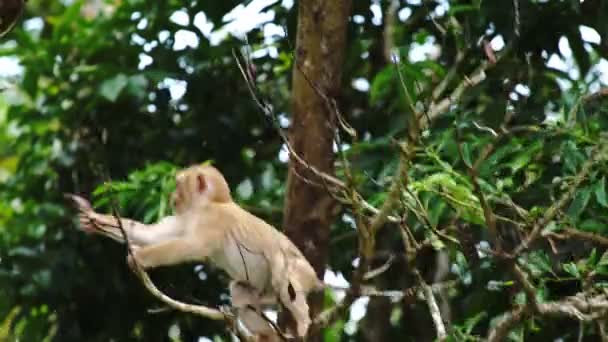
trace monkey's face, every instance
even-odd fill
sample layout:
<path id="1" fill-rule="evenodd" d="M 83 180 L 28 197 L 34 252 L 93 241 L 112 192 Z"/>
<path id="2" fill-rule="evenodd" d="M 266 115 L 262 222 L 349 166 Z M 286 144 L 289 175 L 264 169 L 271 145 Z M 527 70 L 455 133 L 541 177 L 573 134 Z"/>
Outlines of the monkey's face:
<path id="1" fill-rule="evenodd" d="M 232 201 L 229 188 L 224 178 L 218 170 L 210 166 L 194 166 L 178 172 L 176 175 L 176 189 L 171 197 L 172 204 L 176 213 L 182 213 L 193 207 L 213 202 L 228 202 Z"/>
<path id="2" fill-rule="evenodd" d="M 172 195 L 171 198 L 172 203 L 176 212 L 179 213 L 183 212 L 200 202 L 203 201 L 209 197 L 209 192 L 206 174 L 197 168 L 188 168 L 177 173 L 176 178 L 176 189 Z"/>
<path id="3" fill-rule="evenodd" d="M 174 208 L 177 213 L 183 212 L 188 208 L 192 201 L 192 199 L 190 195 L 191 191 L 189 191 L 189 177 L 188 172 L 182 171 L 177 173 L 176 178 L 176 188 L 171 197 L 171 200 Z"/>

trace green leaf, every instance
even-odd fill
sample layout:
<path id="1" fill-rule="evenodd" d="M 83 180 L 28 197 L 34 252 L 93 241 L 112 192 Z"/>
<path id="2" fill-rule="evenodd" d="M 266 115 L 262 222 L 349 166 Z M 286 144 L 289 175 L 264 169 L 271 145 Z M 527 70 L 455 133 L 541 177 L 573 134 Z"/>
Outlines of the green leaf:
<path id="1" fill-rule="evenodd" d="M 470 12 L 479 10 L 478 6 L 472 5 L 452 5 L 449 10 L 449 14 L 453 16 L 459 13 Z"/>
<path id="2" fill-rule="evenodd" d="M 441 216 L 447 211 L 445 210 L 447 206 L 445 202 L 439 199 L 439 200 L 431 202 L 431 205 L 429 205 L 428 212 L 429 219 L 430 223 L 434 226 L 438 226 Z"/>
<path id="3" fill-rule="evenodd" d="M 40 252 L 34 249 L 22 246 L 11 249 L 11 250 L 8 251 L 8 255 L 11 256 L 32 257 L 38 256 Z"/>
<path id="4" fill-rule="evenodd" d="M 118 98 L 123 90 L 129 83 L 129 78 L 123 74 L 119 74 L 114 77 L 110 79 L 103 81 L 100 87 L 99 91 L 102 96 L 111 102 L 115 102 Z"/>
<path id="5" fill-rule="evenodd" d="M 395 72 L 392 65 L 389 65 L 381 71 L 377 73 L 372 82 L 370 89 L 370 103 L 375 104 L 377 103 L 390 93 L 391 87 L 395 79 Z"/>
<path id="6" fill-rule="evenodd" d="M 441 172 L 429 176 L 419 182 L 412 182 L 412 186 L 416 189 L 427 191 L 436 192 L 447 202 L 461 213 L 463 219 L 476 224 L 482 224 L 485 222 L 481 208 L 478 199 L 473 193 L 470 185 L 458 183 L 451 173 Z"/>
<path id="7" fill-rule="evenodd" d="M 588 203 L 590 198 L 591 192 L 589 188 L 585 188 L 580 190 L 579 190 L 567 211 L 567 213 L 572 219 L 577 219 L 586 207 Z"/>
<path id="8" fill-rule="evenodd" d="M 32 275 L 32 281 L 37 284 L 42 286 L 45 287 L 49 286 L 51 282 L 51 274 L 50 270 L 42 270 L 37 272 Z"/>
<path id="9" fill-rule="evenodd" d="M 465 163 L 469 168 L 472 167 L 471 153 L 471 149 L 469 144 L 465 143 L 463 143 L 462 146 L 463 160 Z"/>
<path id="10" fill-rule="evenodd" d="M 475 315 L 466 319 L 463 326 L 467 334 L 471 334 L 476 325 L 483 319 L 487 318 L 487 314 L 484 310 Z"/>
<path id="11" fill-rule="evenodd" d="M 390 317 L 390 322 L 392 326 L 399 326 L 403 313 L 401 308 L 398 306 L 393 308 Z"/>
<path id="12" fill-rule="evenodd" d="M 561 227 L 557 225 L 555 221 L 550 221 L 545 227 L 543 230 L 543 233 L 546 233 L 556 231 L 561 228 Z"/>
<path id="13" fill-rule="evenodd" d="M 580 278 L 581 276 L 580 272 L 577 265 L 576 264 L 571 262 L 571 263 L 564 264 L 563 267 L 564 271 L 577 278 Z"/>
<path id="14" fill-rule="evenodd" d="M 237 186 L 236 191 L 239 197 L 245 200 L 249 199 L 253 194 L 253 183 L 251 179 L 247 178 Z"/>
<path id="15" fill-rule="evenodd" d="M 608 206 L 608 202 L 605 187 L 605 177 L 602 177 L 601 180 L 596 183 L 594 187 L 594 192 L 597 202 L 603 207 L 607 208 Z"/>
<path id="16" fill-rule="evenodd" d="M 512 172 L 515 173 L 530 163 L 530 162 L 542 148 L 542 142 L 537 142 L 532 145 L 520 153 L 513 159 L 508 163 L 506 165 L 511 168 Z"/>
<path id="17" fill-rule="evenodd" d="M 603 253 L 598 263 L 597 262 L 597 266 L 608 266 L 608 251 Z"/>
<path id="18" fill-rule="evenodd" d="M 344 320 L 337 320 L 335 323 L 325 329 L 323 334 L 324 336 L 324 341 L 333 342 L 337 342 L 341 341 L 341 337 L 343 329 L 345 324 Z"/>
<path id="19" fill-rule="evenodd" d="M 594 247 L 591 252 L 589 256 L 586 261 L 586 266 L 589 268 L 593 268 L 598 262 L 598 258 L 596 249 Z"/>
<path id="20" fill-rule="evenodd" d="M 562 158 L 564 165 L 567 170 L 573 174 L 577 173 L 578 166 L 584 162 L 585 157 L 581 151 L 576 144 L 572 141 L 567 141 L 562 147 Z"/>
<path id="21" fill-rule="evenodd" d="M 440 239 L 439 238 L 436 234 L 432 233 L 430 235 L 431 246 L 432 244 L 433 249 L 438 251 L 444 249 L 446 246 L 444 242 Z"/>
<path id="22" fill-rule="evenodd" d="M 140 74 L 141 75 L 134 75 L 129 77 L 127 91 L 132 95 L 141 99 L 145 97 L 147 93 L 148 80 L 145 76 Z"/>
<path id="23" fill-rule="evenodd" d="M 579 224 L 578 227 L 581 230 L 589 232 L 601 233 L 606 229 L 606 225 L 604 223 L 594 219 L 586 219 Z"/>
<path id="24" fill-rule="evenodd" d="M 535 277 L 540 277 L 547 273 L 554 274 L 551 264 L 551 262 L 547 254 L 542 251 L 537 251 L 530 254 L 527 259 L 525 265 L 531 272 Z"/>

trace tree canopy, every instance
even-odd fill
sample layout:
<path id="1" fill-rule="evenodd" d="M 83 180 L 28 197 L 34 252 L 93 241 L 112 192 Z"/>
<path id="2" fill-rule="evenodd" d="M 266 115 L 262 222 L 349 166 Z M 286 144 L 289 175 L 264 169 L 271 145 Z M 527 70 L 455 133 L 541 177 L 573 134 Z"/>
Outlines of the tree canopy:
<path id="1" fill-rule="evenodd" d="M 348 15 L 345 45 L 318 45 L 324 56 L 343 56 L 337 90 L 304 78 L 316 99 L 335 120 L 331 172 L 308 170 L 304 176 L 335 201 L 323 212 L 330 222 L 326 248 L 325 279 L 349 288 L 325 290 L 322 309 L 339 309 L 320 327 L 323 341 L 478 341 L 608 340 L 608 197 L 606 188 L 608 149 L 608 2 L 603 0 L 521 0 L 505 1 L 457 0 L 355 0 Z M 67 192 L 90 194 L 97 209 L 108 211 L 115 198 L 123 215 L 152 223 L 171 211 L 168 199 L 176 169 L 208 160 L 224 172 L 239 204 L 279 228 L 283 228 L 289 157 L 295 158 L 285 138 L 303 125 L 294 114 L 294 71 L 301 67 L 296 42 L 298 9 L 315 1 L 261 0 L 244 1 L 28 0 L 22 20 L 0 42 L 0 341 L 229 341 L 230 333 L 224 324 L 166 308 L 149 294 L 128 268 L 122 245 L 76 231 L 73 211 L 62 197 Z M 209 265 L 192 264 L 150 271 L 160 290 L 184 302 L 215 307 L 228 304 L 227 276 Z M 315 225 L 299 229 L 304 234 L 323 234 Z M 301 144 L 319 144 L 317 135 Z"/>

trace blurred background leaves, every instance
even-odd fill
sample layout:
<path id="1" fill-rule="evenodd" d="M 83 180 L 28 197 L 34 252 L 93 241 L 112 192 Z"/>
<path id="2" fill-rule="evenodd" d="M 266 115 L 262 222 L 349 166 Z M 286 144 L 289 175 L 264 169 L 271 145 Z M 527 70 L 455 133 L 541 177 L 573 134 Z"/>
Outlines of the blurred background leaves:
<path id="1" fill-rule="evenodd" d="M 150 222 L 169 212 L 168 201 L 174 169 L 211 159 L 225 174 L 242 206 L 280 227 L 288 155 L 270 120 L 255 106 L 233 58 L 232 50 L 250 50 L 259 89 L 272 105 L 283 128 L 289 127 L 291 69 L 295 42 L 296 8 L 291 1 L 65 1 L 29 0 L 22 22 L 0 43 L 0 273 L 0 339 L 27 341 L 197 341 L 200 337 L 228 339 L 225 329 L 220 324 L 171 311 L 148 313 L 159 304 L 150 298 L 126 267 L 124 249 L 113 242 L 75 232 L 71 212 L 62 199 L 62 192 L 94 193 L 95 204 L 103 210 L 111 193 L 117 194 L 124 215 Z M 498 214 L 514 220 L 517 213 L 509 203 L 515 203 L 531 217 L 538 217 L 561 195 L 591 153 L 608 125 L 606 99 L 596 95 L 608 81 L 608 2 L 600 0 L 520 1 L 398 1 L 356 0 L 350 20 L 340 108 L 360 138 L 343 142 L 360 190 L 374 206 L 383 202 L 398 160 L 394 139 L 405 136 L 410 98 L 417 107 L 429 104 L 439 83 L 453 73 L 454 77 L 444 85 L 449 93 L 490 56 L 483 52 L 484 41 L 497 53 L 511 49 L 486 75 L 485 81 L 471 88 L 425 132 L 410 169 L 410 197 L 404 200 L 403 209 L 413 212 L 406 221 L 414 232 L 435 242 L 415 260 L 430 283 L 438 273 L 437 255 L 447 255 L 449 263 L 444 279 L 457 281 L 442 299 L 449 307 L 450 339 L 469 342 L 484 336 L 497 315 L 509 309 L 519 293 L 505 267 L 482 250 L 488 239 L 482 211 L 466 169 L 492 140 L 492 131 L 500 132 L 508 112 L 514 114 L 508 125 L 515 132 L 502 140 L 479 169 L 480 186 Z M 586 286 L 606 286 L 607 247 L 572 240 L 539 246 L 524 257 L 526 269 L 533 275 L 539 298 L 550 300 L 573 294 Z M 349 316 L 325 329 L 326 341 L 424 341 L 433 339 L 434 330 L 424 302 L 414 299 L 393 302 L 381 297 L 354 304 Z M 601 163 L 585 180 L 569 206 L 547 230 L 568 228 L 607 235 L 606 163 Z M 166 293 L 188 302 L 216 305 L 227 301 L 225 276 L 208 266 L 187 266 L 153 271 L 154 279 Z M 565 319 L 539 320 L 529 318 L 509 336 L 517 341 L 573 340 L 580 333 L 589 340 L 599 340 L 598 326 Z M 332 227 L 329 270 L 349 280 L 358 247 L 352 213 L 346 207 Z M 397 268 L 409 266 L 398 262 L 375 283 L 385 288 L 406 288 L 414 282 Z M 378 255 L 403 252 L 396 229 L 383 230 Z M 450 244 L 437 238 L 433 230 L 446 227 L 470 237 L 472 246 Z M 518 232 L 506 219 L 500 226 L 506 244 L 519 242 Z M 400 60 L 397 66 L 388 57 L 392 52 Z M 462 144 L 464 160 L 459 156 L 458 143 Z"/>

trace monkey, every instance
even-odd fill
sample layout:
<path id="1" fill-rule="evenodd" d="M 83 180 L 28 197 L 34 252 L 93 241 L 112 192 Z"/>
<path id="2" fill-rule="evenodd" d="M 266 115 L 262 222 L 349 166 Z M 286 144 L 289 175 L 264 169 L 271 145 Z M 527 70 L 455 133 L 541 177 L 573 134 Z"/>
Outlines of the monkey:
<path id="1" fill-rule="evenodd" d="M 281 304 L 290 312 L 296 323 L 296 333 L 300 338 L 305 336 L 311 323 L 306 297 L 310 292 L 322 290 L 324 285 L 300 250 L 282 233 L 260 218 L 248 212 L 233 201 L 227 181 L 218 169 L 209 165 L 194 165 L 176 173 L 176 188 L 170 197 L 174 215 L 164 217 L 156 223 L 147 225 L 127 218 L 120 218 L 121 224 L 134 251 L 127 261 L 137 263 L 145 269 L 197 261 L 204 262 L 208 261 L 226 272 L 232 280 L 229 287 L 233 304 L 247 328 L 260 336 L 271 336 L 273 329 L 259 315 L 261 306 Z M 96 213 L 87 200 L 77 195 L 68 195 L 79 210 L 79 227 L 83 231 L 102 235 L 121 243 L 125 243 L 122 232 L 115 216 Z"/>

